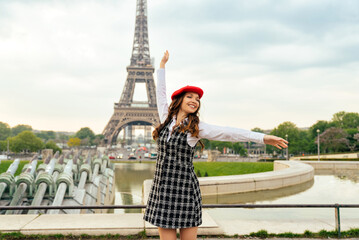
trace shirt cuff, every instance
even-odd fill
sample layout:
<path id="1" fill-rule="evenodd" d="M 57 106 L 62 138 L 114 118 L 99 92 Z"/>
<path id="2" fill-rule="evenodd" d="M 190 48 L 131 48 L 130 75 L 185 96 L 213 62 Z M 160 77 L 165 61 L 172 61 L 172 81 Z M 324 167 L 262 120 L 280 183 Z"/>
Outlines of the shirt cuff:
<path id="1" fill-rule="evenodd" d="M 264 136 L 267 135 L 262 133 L 256 132 L 251 132 L 250 137 L 251 141 L 259 143 L 264 144 Z"/>

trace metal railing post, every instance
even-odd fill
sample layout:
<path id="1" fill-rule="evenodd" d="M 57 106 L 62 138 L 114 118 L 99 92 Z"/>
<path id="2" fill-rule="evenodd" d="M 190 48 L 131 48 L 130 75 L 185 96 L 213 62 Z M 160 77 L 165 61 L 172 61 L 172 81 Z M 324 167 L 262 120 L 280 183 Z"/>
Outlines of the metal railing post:
<path id="1" fill-rule="evenodd" d="M 335 206 L 335 223 L 336 229 L 338 232 L 338 238 L 342 237 L 341 236 L 340 223 L 340 208 L 338 203 L 336 203 Z"/>

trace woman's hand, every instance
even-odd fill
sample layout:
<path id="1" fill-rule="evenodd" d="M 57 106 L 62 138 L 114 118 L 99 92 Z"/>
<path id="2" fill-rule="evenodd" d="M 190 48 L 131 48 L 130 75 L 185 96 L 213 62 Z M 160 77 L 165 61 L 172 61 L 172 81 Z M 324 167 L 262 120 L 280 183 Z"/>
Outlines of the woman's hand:
<path id="1" fill-rule="evenodd" d="M 165 52 L 163 57 L 160 63 L 160 68 L 165 68 L 165 64 L 166 64 L 169 58 L 169 54 L 167 49 L 166 52 Z"/>
<path id="2" fill-rule="evenodd" d="M 272 135 L 265 135 L 263 141 L 264 139 L 264 143 L 267 144 L 277 147 L 278 149 L 287 148 L 288 141 L 285 140 L 285 139 Z"/>

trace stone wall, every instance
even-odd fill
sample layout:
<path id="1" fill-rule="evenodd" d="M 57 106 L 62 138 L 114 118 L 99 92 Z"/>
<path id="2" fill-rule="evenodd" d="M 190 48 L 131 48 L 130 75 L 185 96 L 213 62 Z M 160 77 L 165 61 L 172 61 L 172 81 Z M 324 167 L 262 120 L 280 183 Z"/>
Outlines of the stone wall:
<path id="1" fill-rule="evenodd" d="M 225 194 L 230 194 L 255 191 L 274 189 L 290 186 L 303 183 L 312 180 L 314 176 L 314 170 L 312 166 L 301 162 L 293 161 L 274 161 L 274 171 L 268 172 L 249 174 L 212 177 L 200 177 L 199 180 L 202 196 L 218 195 Z M 144 180 L 143 189 L 143 202 L 147 202 L 152 183 L 152 179 Z"/>

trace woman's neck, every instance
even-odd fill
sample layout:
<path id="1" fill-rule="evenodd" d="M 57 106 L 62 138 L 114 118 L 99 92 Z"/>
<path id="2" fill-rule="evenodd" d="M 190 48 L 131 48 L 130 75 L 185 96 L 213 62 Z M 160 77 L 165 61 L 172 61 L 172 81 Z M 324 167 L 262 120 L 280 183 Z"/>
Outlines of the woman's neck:
<path id="1" fill-rule="evenodd" d="M 187 114 L 181 110 L 179 110 L 178 114 L 177 112 L 176 121 L 176 125 L 179 125 L 187 116 Z"/>

